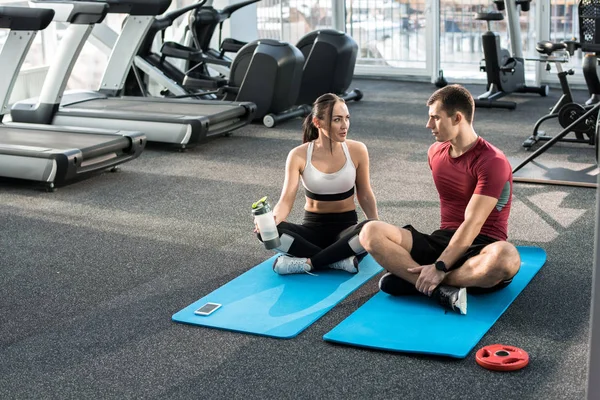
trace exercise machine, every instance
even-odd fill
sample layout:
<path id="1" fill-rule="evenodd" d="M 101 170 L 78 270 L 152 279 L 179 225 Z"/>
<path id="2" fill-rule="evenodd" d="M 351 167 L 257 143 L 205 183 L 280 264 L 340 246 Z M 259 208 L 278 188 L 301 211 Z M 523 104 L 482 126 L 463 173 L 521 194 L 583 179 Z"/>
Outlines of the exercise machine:
<path id="1" fill-rule="evenodd" d="M 269 39 L 265 39 L 247 43 L 239 51 L 231 66 L 229 77 L 220 79 L 217 88 L 212 91 L 206 91 L 214 88 L 214 81 L 203 76 L 196 77 L 189 71 L 185 74 L 182 85 L 185 89 L 191 90 L 193 95 L 202 95 L 213 94 L 224 100 L 251 101 L 256 104 L 257 108 L 255 115 L 255 119 L 263 119 L 268 114 L 281 121 L 293 118 L 306 116 L 310 112 L 310 108 L 304 107 L 295 107 L 300 89 L 304 57 L 298 49 L 285 42 Z"/>
<path id="2" fill-rule="evenodd" d="M 295 46 L 304 54 L 305 61 L 300 92 L 297 104 L 311 104 L 321 95 L 327 93 L 336 93 L 347 101 L 360 100 L 364 94 L 358 89 L 347 91 L 352 80 L 358 52 L 358 45 L 350 36 L 343 32 L 332 29 L 322 29 L 306 33 Z M 219 71 L 231 66 L 232 60 L 228 57 L 227 53 L 236 53 L 248 43 L 230 38 L 222 39 L 222 30 L 223 24 L 236 11 L 261 0 L 249 0 L 233 4 L 220 10 L 215 9 L 212 5 L 213 1 L 201 1 L 203 5 L 192 10 L 189 15 L 188 24 L 195 49 L 200 50 L 201 57 L 193 68 L 195 73 L 208 78 L 220 79 L 211 73 L 211 67 Z M 210 47 L 212 40 L 218 27 L 218 35 L 219 51 Z M 163 47 L 163 51 L 168 51 L 168 47 L 175 44 L 167 43 Z M 227 77 L 229 72 L 225 71 L 220 77 Z"/>
<path id="3" fill-rule="evenodd" d="M 588 90 L 590 97 L 585 103 L 585 105 L 592 105 L 600 102 L 600 81 L 598 77 L 597 71 L 598 59 L 598 52 L 591 53 L 585 53 L 582 63 L 582 71 Z"/>
<path id="4" fill-rule="evenodd" d="M 146 142 L 145 136 L 139 132 L 80 128 L 14 123 L 0 124 L 0 177 L 28 180 L 43 184 L 51 192 L 58 186 L 88 177 L 104 170 L 114 170 L 118 165 L 136 158 L 142 153 Z M 3 78 L 0 82 L 0 122 L 9 111 L 8 103 L 22 64 L 38 31 L 46 28 L 51 22 L 55 13 L 53 9 L 18 7 L 0 7 L 0 28 L 10 30 L 13 34 L 9 34 L 0 54 L 0 74 Z M 83 5 L 66 6 L 62 10 L 70 21 L 75 18 L 94 18 L 99 21 L 106 15 L 107 7 L 101 4 L 98 11 L 90 14 Z"/>
<path id="5" fill-rule="evenodd" d="M 343 32 L 331 29 L 324 29 L 311 32 L 301 38 L 296 46 L 302 53 L 305 59 L 303 68 L 299 94 L 296 103 L 300 107 L 305 107 L 309 113 L 311 104 L 320 96 L 326 93 L 335 93 L 346 101 L 360 101 L 364 94 L 358 89 L 348 90 L 353 78 L 358 51 L 358 45 L 350 36 Z M 263 117 L 264 126 L 272 127 L 288 118 L 285 113 L 280 115 L 268 114 Z"/>
<path id="6" fill-rule="evenodd" d="M 295 46 L 305 55 L 305 62 L 303 71 L 301 89 L 298 100 L 298 104 L 311 104 L 321 95 L 327 93 L 334 93 L 348 101 L 354 100 L 358 101 L 362 99 L 363 93 L 358 89 L 348 90 L 354 75 L 354 69 L 358 55 L 358 44 L 347 33 L 332 29 L 322 29 L 306 33 Z"/>
<path id="7" fill-rule="evenodd" d="M 267 39 L 251 42 L 243 46 L 230 66 L 231 70 L 227 77 L 221 76 L 217 78 L 208 77 L 201 71 L 206 58 L 201 50 L 172 42 L 164 42 L 160 55 L 151 50 L 154 38 L 173 24 L 174 20 L 195 7 L 204 6 L 204 0 L 200 3 L 170 12 L 155 20 L 147 33 L 135 60 L 135 64 L 129 76 L 130 80 L 134 75 L 137 86 L 131 84 L 127 85 L 130 94 L 139 95 L 147 95 L 150 81 L 156 81 L 166 86 L 161 95 L 178 99 L 187 98 L 192 102 L 201 99 L 213 99 L 214 105 L 224 101 L 251 102 L 257 106 L 253 115 L 254 119 L 261 119 L 267 114 L 274 114 L 279 120 L 308 115 L 311 107 L 303 106 L 295 106 L 300 88 L 304 56 L 296 47 L 284 42 Z M 182 71 L 170 62 L 167 57 L 182 59 L 196 66 L 186 71 Z"/>
<path id="8" fill-rule="evenodd" d="M 561 126 L 568 124 L 561 132 L 550 138 L 541 146 L 513 169 L 513 174 L 515 174 L 550 148 L 559 141 L 566 141 L 565 136 L 572 132 L 579 132 L 580 137 L 570 141 L 582 142 L 595 146 L 596 162 L 599 149 L 598 136 L 600 129 L 598 118 L 600 107 L 600 102 L 593 105 L 585 107 L 572 102 L 572 97 L 566 79 L 567 75 L 573 73 L 568 71 L 562 71 L 558 63 L 556 63 L 560 81 L 563 88 L 563 95 L 553 109 L 555 111 L 542 119 L 558 118 Z M 555 43 L 547 42 L 541 42 L 537 47 L 541 53 L 550 54 L 556 51 L 563 51 L 567 48 L 572 54 L 573 48 L 580 48 L 584 51 L 589 52 L 600 51 L 600 3 L 583 0 L 578 4 L 580 33 L 580 42 Z M 594 184 L 563 179 L 559 183 L 577 186 L 596 186 Z M 523 176 L 519 181 L 530 182 L 536 181 Z"/>
<path id="9" fill-rule="evenodd" d="M 358 52 L 358 44 L 347 33 L 331 29 L 320 29 L 308 33 L 301 38 L 296 45 L 305 57 L 300 93 L 296 104 L 311 104 L 321 95 L 327 93 L 336 93 L 347 101 L 353 100 L 358 101 L 364 96 L 360 89 L 348 90 L 352 80 Z M 204 5 L 191 11 L 188 20 L 189 27 L 195 49 L 199 50 L 202 57 L 193 69 L 198 73 L 208 79 L 215 78 L 211 73 L 211 68 L 221 71 L 233 63 L 226 53 L 235 53 L 248 43 L 229 38 L 222 40 L 222 25 L 235 11 L 261 0 L 249 0 L 231 5 L 221 10 L 217 10 L 212 7 L 213 0 L 204 1 Z M 210 47 L 211 41 L 218 26 L 218 35 L 219 51 Z M 168 50 L 170 43 L 163 45 L 163 52 Z M 221 72 L 221 77 L 229 75 Z"/>
<path id="10" fill-rule="evenodd" d="M 519 22 L 518 6 L 525 12 L 529 11 L 531 0 L 493 0 L 499 11 L 506 10 L 506 16 L 512 54 L 507 50 L 500 47 L 500 36 L 491 30 L 491 21 L 499 21 L 505 19 L 500 12 L 478 13 L 475 19 L 487 21 L 487 32 L 482 34 L 482 41 L 484 57 L 480 70 L 485 71 L 487 76 L 487 92 L 478 96 L 475 102 L 476 107 L 516 109 L 516 102 L 498 100 L 503 97 L 512 93 L 532 93 L 547 96 L 550 88 L 546 85 L 536 86 L 527 86 L 525 82 L 525 74 Z"/>
<path id="11" fill-rule="evenodd" d="M 259 0 L 252 0 L 234 4 L 221 10 L 214 9 L 211 1 L 202 0 L 197 4 L 173 11 L 157 19 L 151 28 L 135 60 L 133 69 L 127 86 L 132 94 L 143 95 L 150 92 L 147 88 L 150 81 L 158 82 L 166 88 L 160 92 L 164 96 L 206 98 L 253 101 L 258 107 L 255 118 L 262 119 L 265 126 L 270 127 L 289 119 L 310 113 L 310 106 L 319 95 L 330 92 L 336 93 L 346 100 L 360 100 L 364 94 L 357 89 L 347 91 L 352 79 L 358 51 L 358 44 L 345 33 L 329 29 L 312 32 L 304 36 L 296 46 L 304 57 L 299 79 L 296 72 L 274 81 L 273 69 L 260 66 L 267 61 L 281 65 L 296 64 L 299 60 L 293 45 L 282 42 L 265 39 L 247 43 L 231 39 L 220 40 L 222 23 L 234 12 Z M 191 14 L 188 19 L 192 46 L 175 42 L 164 42 L 159 53 L 153 52 L 154 38 L 187 11 Z M 210 49 L 210 42 L 218 26 L 220 50 Z M 169 57 L 184 60 L 186 66 L 183 71 L 170 62 Z M 273 56 L 275 52 L 281 53 L 286 46 L 287 56 L 279 59 Z M 237 52 L 234 61 L 227 57 L 226 52 Z M 256 78 L 263 82 L 263 86 L 256 90 Z M 296 93 L 298 97 L 294 100 L 291 95 Z M 265 55 L 256 57 L 261 51 Z M 145 75 L 140 74 L 136 69 L 141 70 Z M 268 93 L 277 94 L 276 98 Z M 222 72 L 215 74 L 216 69 Z"/>
<path id="12" fill-rule="evenodd" d="M 580 41 L 582 45 L 581 49 L 585 54 L 582 64 L 582 70 L 587 86 L 590 97 L 585 103 L 587 105 L 592 105 L 600 102 L 600 82 L 597 71 L 598 61 L 598 55 L 600 52 L 600 39 L 597 38 L 598 32 L 595 28 L 596 19 L 596 13 L 600 12 L 598 0 L 588 0 L 584 2 L 582 0 L 578 5 L 578 11 L 584 14 L 579 14 L 580 30 Z"/>
<path id="13" fill-rule="evenodd" d="M 188 16 L 188 28 L 191 33 L 192 43 L 196 50 L 200 50 L 204 58 L 204 62 L 198 66 L 205 76 L 212 76 L 210 68 L 216 68 L 217 71 L 221 71 L 222 76 L 227 77 L 229 72 L 220 67 L 231 68 L 232 60 L 226 53 L 236 53 L 244 46 L 249 43 L 231 38 L 222 39 L 222 30 L 224 22 L 230 18 L 234 12 L 249 5 L 259 2 L 261 0 L 249 0 L 229 5 L 219 11 L 212 6 L 213 0 L 201 0 L 202 6 L 194 9 Z M 211 41 L 218 26 L 218 35 L 219 51 L 211 48 Z"/>
<path id="14" fill-rule="evenodd" d="M 549 113 L 538 120 L 534 126 L 533 133 L 529 138 L 524 141 L 523 146 L 528 149 L 532 147 L 539 141 L 549 141 L 552 137 L 539 130 L 542 124 L 546 121 L 556 119 L 562 128 L 566 128 L 570 126 L 590 109 L 592 106 L 584 106 L 575 102 L 568 82 L 567 76 L 575 74 L 573 69 L 563 70 L 561 64 L 565 63 L 569 61 L 569 56 L 572 56 L 576 48 L 582 47 L 576 41 L 567 41 L 558 43 L 554 43 L 549 41 L 544 41 L 537 44 L 536 49 L 542 56 L 546 62 L 554 62 L 560 84 L 562 90 L 562 94 L 558 101 L 551 109 Z M 585 119 L 581 121 L 569 130 L 575 134 L 575 138 L 562 137 L 559 141 L 595 145 L 595 136 L 597 113 L 592 113 Z"/>
<path id="15" fill-rule="evenodd" d="M 55 21 L 70 22 L 61 41 L 55 58 L 50 68 L 39 99 L 31 99 L 15 103 L 11 111 L 13 121 L 23 122 L 86 127 L 99 127 L 115 129 L 138 129 L 146 134 L 148 141 L 167 143 L 184 148 L 200 143 L 209 136 L 228 134 L 232 131 L 250 123 L 256 108 L 255 104 L 248 102 L 209 102 L 151 98 L 121 97 L 126 76 L 141 42 L 156 16 L 166 11 L 170 4 L 170 0 L 110 0 L 99 2 L 32 0 L 30 4 L 56 9 Z M 63 93 L 73 67 L 98 18 L 67 18 L 60 12 L 66 4 L 85 6 L 87 10 L 108 7 L 108 13 L 127 13 L 128 17 L 115 44 L 98 91 L 72 91 Z"/>

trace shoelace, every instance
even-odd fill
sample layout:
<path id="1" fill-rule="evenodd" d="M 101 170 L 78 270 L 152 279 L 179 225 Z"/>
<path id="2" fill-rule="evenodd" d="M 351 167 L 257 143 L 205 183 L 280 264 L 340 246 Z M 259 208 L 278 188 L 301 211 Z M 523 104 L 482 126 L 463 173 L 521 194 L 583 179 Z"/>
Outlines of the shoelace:
<path id="1" fill-rule="evenodd" d="M 304 272 L 310 275 L 314 276 L 318 276 L 318 275 L 311 272 L 303 268 L 302 267 L 303 271 Z M 309 264 L 303 263 L 301 264 L 307 265 Z"/>
<path id="2" fill-rule="evenodd" d="M 440 291 L 441 298 L 443 298 L 444 303 L 445 303 L 450 306 L 451 309 L 456 311 L 456 310 L 460 309 L 456 306 L 456 302 L 452 300 L 452 294 L 444 291 Z"/>
<path id="3" fill-rule="evenodd" d="M 443 305 L 448 305 L 452 307 L 453 307 L 452 300 L 451 302 L 450 296 L 448 293 L 441 289 L 439 289 L 437 294 L 439 303 Z"/>
<path id="4" fill-rule="evenodd" d="M 331 264 L 331 268 L 334 269 L 341 270 L 352 273 L 358 272 L 358 268 L 354 263 L 353 261 L 349 261 L 348 259 L 344 259 Z M 345 263 L 349 263 L 351 268 L 355 271 L 351 271 L 350 272 L 348 267 L 347 269 Z"/>
<path id="5" fill-rule="evenodd" d="M 297 263 L 299 266 L 302 265 L 302 271 L 310 275 L 314 276 L 318 276 L 318 275 L 311 272 L 307 270 L 303 267 L 303 265 L 309 265 L 301 261 L 301 265 L 299 261 L 298 259 L 298 261 L 294 261 L 294 263 L 298 262 Z"/>

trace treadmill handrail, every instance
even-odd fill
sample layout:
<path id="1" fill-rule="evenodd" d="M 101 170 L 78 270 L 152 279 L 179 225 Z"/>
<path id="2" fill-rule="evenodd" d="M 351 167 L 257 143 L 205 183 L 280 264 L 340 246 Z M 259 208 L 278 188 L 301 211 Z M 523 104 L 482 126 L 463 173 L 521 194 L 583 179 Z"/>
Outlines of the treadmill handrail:
<path id="1" fill-rule="evenodd" d="M 242 8 L 262 0 L 247 0 L 247 1 L 236 3 L 225 7 L 221 10 L 219 12 L 221 20 L 220 22 L 223 22 L 225 20 L 230 18 L 233 13 L 241 8 Z"/>
<path id="2" fill-rule="evenodd" d="M 167 10 L 171 4 L 171 0 L 99 0 L 106 3 L 109 5 L 109 13 L 118 13 L 139 16 L 155 16 L 160 15 L 167 11 Z"/>
<path id="3" fill-rule="evenodd" d="M 184 14 L 190 11 L 204 6 L 207 0 L 201 0 L 197 3 L 195 3 L 170 12 L 155 20 L 156 25 L 160 25 L 164 23 L 169 24 L 161 29 L 165 29 L 172 25 L 175 20 Z"/>
<path id="4" fill-rule="evenodd" d="M 190 11 L 198 8 L 203 7 L 207 0 L 201 0 L 198 2 L 172 11 L 161 16 L 161 17 L 154 20 L 149 32 L 147 36 L 153 38 L 156 33 L 164 30 L 171 26 L 177 18 Z"/>
<path id="5" fill-rule="evenodd" d="M 0 6 L 0 28 L 13 30 L 14 31 L 37 31 L 45 29 L 52 21 L 55 14 L 54 10 L 50 9 L 22 7 L 12 7 Z"/>
<path id="6" fill-rule="evenodd" d="M 32 7 L 39 8 L 48 8 L 54 10 L 55 14 L 53 20 L 56 22 L 67 22 L 71 24 L 95 24 L 103 21 L 108 11 L 109 7 L 106 3 L 101 2 L 57 0 L 30 0 L 29 2 Z"/>

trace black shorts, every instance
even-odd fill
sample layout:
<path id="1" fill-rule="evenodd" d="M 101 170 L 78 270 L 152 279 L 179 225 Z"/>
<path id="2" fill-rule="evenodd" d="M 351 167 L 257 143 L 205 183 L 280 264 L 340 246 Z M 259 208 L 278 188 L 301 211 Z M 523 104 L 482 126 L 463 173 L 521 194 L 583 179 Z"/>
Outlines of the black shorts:
<path id="1" fill-rule="evenodd" d="M 427 265 L 434 264 L 446 248 L 455 232 L 455 230 L 436 230 L 430 235 L 419 232 L 412 225 L 408 225 L 403 228 L 410 231 L 412 235 L 413 243 L 410 254 L 414 261 L 421 265 Z M 477 255 L 488 245 L 499 240 L 480 234 L 475 239 L 464 255 L 460 257 L 452 267 L 452 269 L 460 268 L 467 260 Z M 501 282 L 493 287 L 489 288 L 470 287 L 468 292 L 474 294 L 492 292 L 503 288 L 512 282 L 512 278 Z"/>

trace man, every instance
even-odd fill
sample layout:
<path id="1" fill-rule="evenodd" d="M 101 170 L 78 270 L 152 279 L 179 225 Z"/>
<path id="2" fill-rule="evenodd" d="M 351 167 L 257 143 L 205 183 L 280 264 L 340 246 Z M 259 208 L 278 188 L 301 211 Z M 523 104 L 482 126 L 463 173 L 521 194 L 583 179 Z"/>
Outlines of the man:
<path id="1" fill-rule="evenodd" d="M 389 272 L 382 277 L 379 284 L 381 290 L 392 295 L 424 294 L 434 298 L 445 307 L 466 315 L 466 287 L 471 293 L 496 291 L 507 286 L 520 268 L 520 257 L 515 247 L 507 241 L 507 224 L 512 200 L 512 174 L 510 165 L 502 152 L 477 135 L 473 128 L 474 100 L 466 89 L 458 85 L 449 85 L 435 92 L 428 100 L 429 118 L 426 127 L 431 130 L 436 142 L 428 149 L 428 161 L 439 196 L 441 209 L 441 228 L 429 235 L 419 232 L 410 225 L 400 228 L 378 221 L 367 222 L 360 234 L 360 243 Z"/>

